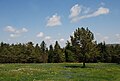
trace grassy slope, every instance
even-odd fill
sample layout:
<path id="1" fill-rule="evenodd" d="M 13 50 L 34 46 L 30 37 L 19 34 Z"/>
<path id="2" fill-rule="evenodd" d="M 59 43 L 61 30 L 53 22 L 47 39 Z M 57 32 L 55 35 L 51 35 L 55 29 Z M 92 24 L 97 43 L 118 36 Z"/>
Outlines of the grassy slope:
<path id="1" fill-rule="evenodd" d="M 0 64 L 0 81 L 120 81 L 120 65 L 108 63 L 89 63 L 87 64 L 87 68 L 81 68 L 82 64 L 76 63 L 60 63 L 56 64 L 50 63 L 52 64 Z"/>

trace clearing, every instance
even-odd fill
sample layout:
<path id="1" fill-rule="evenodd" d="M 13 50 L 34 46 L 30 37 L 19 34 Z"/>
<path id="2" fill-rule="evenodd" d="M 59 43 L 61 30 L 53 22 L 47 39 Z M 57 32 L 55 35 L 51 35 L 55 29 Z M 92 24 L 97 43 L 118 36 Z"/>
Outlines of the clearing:
<path id="1" fill-rule="evenodd" d="M 41 63 L 39 64 L 0 64 L 0 81 L 120 81 L 120 65 L 112 63 L 86 63 L 87 68 L 81 68 L 82 64 L 83 63 Z"/>

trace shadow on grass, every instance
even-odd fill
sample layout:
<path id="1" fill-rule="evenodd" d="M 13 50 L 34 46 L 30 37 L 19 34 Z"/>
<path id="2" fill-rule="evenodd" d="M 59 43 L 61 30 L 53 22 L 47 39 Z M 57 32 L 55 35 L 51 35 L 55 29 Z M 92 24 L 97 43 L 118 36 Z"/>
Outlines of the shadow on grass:
<path id="1" fill-rule="evenodd" d="M 76 66 L 70 65 L 72 66 L 68 65 L 70 66 L 63 66 L 66 68 L 82 68 L 82 66 Z"/>
<path id="2" fill-rule="evenodd" d="M 80 66 L 68 65 L 69 66 L 64 66 L 64 68 L 95 68 L 91 66 L 85 66 L 87 67 Z"/>

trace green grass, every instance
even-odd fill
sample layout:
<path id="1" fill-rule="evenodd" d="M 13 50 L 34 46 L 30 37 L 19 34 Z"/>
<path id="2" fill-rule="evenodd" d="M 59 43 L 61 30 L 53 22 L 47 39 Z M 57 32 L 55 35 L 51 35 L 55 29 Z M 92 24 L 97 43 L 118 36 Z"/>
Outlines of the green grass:
<path id="1" fill-rule="evenodd" d="M 115 64 L 111 63 L 87 63 L 87 68 L 81 68 L 82 64 L 78 63 L 57 63 L 59 64 L 51 63 L 52 64 L 46 63 L 42 63 L 40 64 L 0 64 L 0 81 L 120 81 L 120 65 Z"/>

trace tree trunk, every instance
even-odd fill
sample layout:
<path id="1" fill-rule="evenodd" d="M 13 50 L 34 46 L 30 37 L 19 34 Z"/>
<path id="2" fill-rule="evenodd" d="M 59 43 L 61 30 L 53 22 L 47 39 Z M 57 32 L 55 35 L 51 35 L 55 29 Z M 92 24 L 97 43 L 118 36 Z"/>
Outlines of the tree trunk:
<path id="1" fill-rule="evenodd" d="M 85 61 L 83 61 L 83 65 L 82 68 L 85 68 Z"/>
<path id="2" fill-rule="evenodd" d="M 86 56 L 84 56 L 83 60 L 83 64 L 82 68 L 85 68 L 87 66 L 85 64 L 86 60 Z"/>

